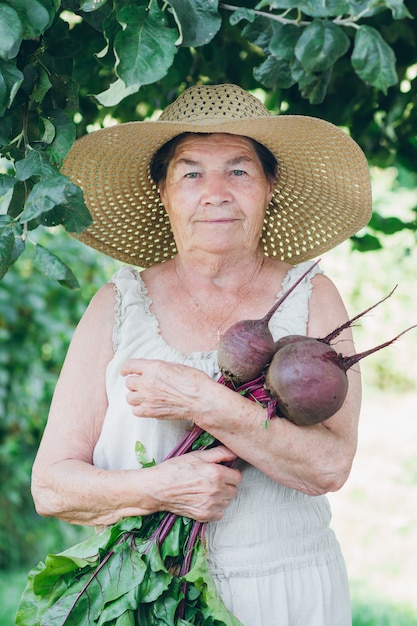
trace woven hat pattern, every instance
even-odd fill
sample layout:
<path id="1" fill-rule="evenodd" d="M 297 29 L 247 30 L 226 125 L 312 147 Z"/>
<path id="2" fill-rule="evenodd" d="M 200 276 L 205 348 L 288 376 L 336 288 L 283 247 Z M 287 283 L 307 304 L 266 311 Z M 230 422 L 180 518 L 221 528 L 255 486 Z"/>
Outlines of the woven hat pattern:
<path id="1" fill-rule="evenodd" d="M 184 132 L 223 132 L 251 137 L 268 148 L 277 157 L 280 173 L 266 216 L 262 237 L 265 254 L 293 263 L 310 259 L 334 247 L 355 233 L 368 222 L 371 214 L 371 190 L 368 166 L 364 154 L 356 143 L 343 131 L 332 124 L 318 118 L 294 115 L 271 115 L 259 100 L 236 85 L 192 86 L 165 109 L 158 121 L 130 122 L 97 131 L 83 137 L 73 145 L 61 170 L 83 189 L 86 202 L 93 216 L 93 224 L 78 237 L 86 244 L 122 261 L 144 267 L 172 258 L 176 250 L 171 228 L 156 187 L 149 175 L 149 163 L 154 152 L 173 137 Z"/>

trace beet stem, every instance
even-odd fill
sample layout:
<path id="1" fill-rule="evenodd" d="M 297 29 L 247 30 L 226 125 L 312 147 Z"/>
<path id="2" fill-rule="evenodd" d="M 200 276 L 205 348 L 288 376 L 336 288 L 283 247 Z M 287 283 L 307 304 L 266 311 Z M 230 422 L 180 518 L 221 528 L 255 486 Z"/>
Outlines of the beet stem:
<path id="1" fill-rule="evenodd" d="M 359 361 L 364 358 L 383 348 L 388 346 L 398 339 L 403 335 L 412 329 L 417 328 L 417 324 L 412 326 L 411 326 L 403 331 L 395 337 L 375 347 L 357 354 L 347 357 L 342 356 L 344 355 L 338 355 L 338 362 L 341 367 L 346 371 Z"/>
<path id="2" fill-rule="evenodd" d="M 375 308 L 380 304 L 389 298 L 394 292 L 398 285 L 396 285 L 390 292 L 390 293 L 381 299 L 376 303 L 355 316 L 334 330 L 325 337 L 318 340 L 324 343 L 329 344 L 335 338 L 344 330 L 352 326 L 354 322 Z"/>
<path id="3" fill-rule="evenodd" d="M 279 307 L 305 277 L 314 269 L 314 267 L 318 265 L 321 259 L 316 260 L 308 269 L 279 299 L 268 312 L 260 321 L 261 323 L 265 323 L 269 322 L 272 317 Z"/>

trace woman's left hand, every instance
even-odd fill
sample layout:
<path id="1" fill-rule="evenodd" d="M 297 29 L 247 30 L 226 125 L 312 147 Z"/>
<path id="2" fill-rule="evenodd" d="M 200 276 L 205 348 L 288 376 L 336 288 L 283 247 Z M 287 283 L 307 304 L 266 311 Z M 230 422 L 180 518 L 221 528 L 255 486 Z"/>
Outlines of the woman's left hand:
<path id="1" fill-rule="evenodd" d="M 122 368 L 121 375 L 126 377 L 126 385 L 129 391 L 127 395 L 127 401 L 132 407 L 133 414 L 140 417 L 146 417 L 179 420 L 193 420 L 206 396 L 207 403 L 212 395 L 211 389 L 212 379 L 202 371 L 188 366 L 158 360 L 138 359 L 130 359 Z"/>

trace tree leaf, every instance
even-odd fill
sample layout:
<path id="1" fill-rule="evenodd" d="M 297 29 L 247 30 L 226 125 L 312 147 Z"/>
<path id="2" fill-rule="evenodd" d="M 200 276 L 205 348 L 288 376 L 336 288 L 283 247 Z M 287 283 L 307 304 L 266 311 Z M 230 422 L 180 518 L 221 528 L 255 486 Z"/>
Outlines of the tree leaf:
<path id="1" fill-rule="evenodd" d="M 354 43 L 354 48 L 351 59 L 352 65 L 359 77 L 366 83 L 372 85 L 385 93 L 389 87 L 399 82 L 395 67 L 396 63 L 395 55 L 392 49 L 384 40 L 378 31 L 370 26 L 362 25 L 356 32 Z"/>
<path id="2" fill-rule="evenodd" d="M 274 55 L 269 55 L 263 63 L 254 69 L 253 73 L 256 80 L 257 80 L 266 87 L 271 88 L 279 87 L 283 88 L 287 88 L 291 86 L 295 83 L 291 73 L 290 65 L 288 61 L 277 59 Z"/>
<path id="3" fill-rule="evenodd" d="M 332 67 L 323 72 L 316 73 L 305 70 L 297 60 L 292 65 L 292 74 L 294 78 L 298 83 L 301 94 L 304 98 L 308 98 L 311 104 L 318 104 L 324 101 L 332 71 Z"/>
<path id="4" fill-rule="evenodd" d="M 28 151 L 26 158 L 15 162 L 16 178 L 19 181 L 23 181 L 27 180 L 32 176 L 36 176 L 44 178 L 59 176 L 58 170 L 51 165 L 41 154 L 38 150 L 33 149 Z"/>
<path id="5" fill-rule="evenodd" d="M 127 87 L 123 80 L 119 78 L 114 82 L 110 85 L 108 89 L 96 95 L 95 97 L 101 105 L 108 107 L 114 106 L 118 104 L 125 98 L 139 91 L 141 84 L 133 84 Z"/>
<path id="6" fill-rule="evenodd" d="M 63 160 L 69 151 L 76 138 L 76 128 L 74 123 L 70 117 L 64 112 L 58 109 L 54 109 L 48 112 L 48 118 L 53 125 L 55 130 L 54 140 L 46 148 L 44 153 L 48 155 L 51 162 L 58 167 L 60 167 Z"/>
<path id="7" fill-rule="evenodd" d="M 343 56 L 349 48 L 350 40 L 344 32 L 342 28 L 327 20 L 314 20 L 311 24 L 304 29 L 295 46 L 295 55 L 305 70 L 313 72 L 323 72 L 332 66 L 339 57 Z"/>
<path id="8" fill-rule="evenodd" d="M 211 41 L 219 30 L 221 25 L 221 17 L 218 12 L 218 0 L 167 0 L 173 11 L 180 33 L 180 37 L 176 44 L 188 47 L 196 47 L 204 45 Z"/>
<path id="9" fill-rule="evenodd" d="M 14 261 L 13 254 L 15 238 L 13 232 L 8 229 L 0 232 L 0 280 L 5 275 L 10 267 Z"/>
<path id="10" fill-rule="evenodd" d="M 81 0 L 80 5 L 80 9 L 86 12 L 92 12 L 97 10 L 107 3 L 108 0 Z"/>
<path id="11" fill-rule="evenodd" d="M 277 24 L 275 31 L 269 42 L 269 50 L 272 55 L 281 60 L 291 61 L 294 57 L 295 46 L 300 37 L 300 28 L 291 24 Z"/>
<path id="12" fill-rule="evenodd" d="M 4 61 L 0 58 L 0 116 L 4 115 L 5 111 L 11 106 L 18 90 L 22 83 L 24 78 L 23 74 L 16 66 L 15 60 L 9 61 Z"/>
<path id="13" fill-rule="evenodd" d="M 233 11 L 229 19 L 230 25 L 235 25 L 239 23 L 243 19 L 249 22 L 249 23 L 253 23 L 256 18 L 256 14 L 253 9 L 243 8 L 239 8 Z"/>
<path id="14" fill-rule="evenodd" d="M 24 211 L 19 218 L 21 223 L 38 218 L 42 224 L 49 226 L 54 226 L 61 223 L 69 232 L 79 233 L 92 223 L 91 215 L 86 206 L 83 197 L 81 189 L 70 181 L 67 177 L 60 174 L 43 179 L 34 185 L 27 199 Z M 51 215 L 47 214 L 54 211 Z"/>
<path id="15" fill-rule="evenodd" d="M 115 36 L 114 49 L 117 56 L 116 70 L 117 74 L 128 87 L 132 85 L 145 85 L 155 82 L 164 76 L 171 65 L 177 50 L 175 43 L 177 34 L 175 30 L 167 26 L 166 16 L 159 8 L 155 0 L 151 0 L 148 9 L 144 6 L 126 6 L 117 12 L 117 19 L 124 28 Z"/>
<path id="16" fill-rule="evenodd" d="M 13 7 L 18 14 L 23 26 L 23 39 L 35 39 L 41 35 L 52 23 L 55 16 L 56 11 L 52 3 L 39 0 L 13 0 Z"/>
<path id="17" fill-rule="evenodd" d="M 0 4 L 0 58 L 7 60 L 15 58 L 19 51 L 19 50 L 23 36 L 23 25 L 16 10 L 7 4 Z"/>
<path id="18" fill-rule="evenodd" d="M 384 0 L 385 5 L 392 11 L 393 18 L 396 20 L 404 19 L 405 18 L 409 18 L 413 19 L 412 15 L 404 4 L 403 0 Z"/>
<path id="19" fill-rule="evenodd" d="M 257 6 L 262 7 L 268 6 L 270 9 L 285 10 L 297 8 L 300 12 L 313 17 L 327 17 L 338 16 L 350 13 L 349 6 L 349 0 L 301 0 L 295 4 L 293 0 L 266 0 Z M 351 1 L 355 2 L 358 0 L 353 0 Z"/>
<path id="20" fill-rule="evenodd" d="M 55 255 L 39 244 L 35 246 L 34 266 L 48 277 L 58 281 L 61 284 L 71 289 L 79 289 L 79 284 L 71 269 Z"/>

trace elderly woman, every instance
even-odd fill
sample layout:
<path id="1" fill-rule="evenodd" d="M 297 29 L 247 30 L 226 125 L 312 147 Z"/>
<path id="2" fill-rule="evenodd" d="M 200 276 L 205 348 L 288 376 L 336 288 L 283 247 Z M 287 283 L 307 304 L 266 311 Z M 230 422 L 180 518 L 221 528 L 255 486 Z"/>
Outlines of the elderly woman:
<path id="1" fill-rule="evenodd" d="M 355 452 L 360 401 L 360 378 L 357 369 L 349 373 L 349 392 L 341 409 L 324 423 L 302 428 L 278 417 L 263 429 L 266 409 L 217 382 L 219 375 L 216 351 L 221 334 L 235 321 L 262 317 L 282 292 L 304 273 L 310 259 L 349 237 L 368 221 L 371 205 L 368 169 L 362 151 L 344 132 L 322 120 L 299 116 L 271 116 L 257 99 L 234 85 L 196 86 L 184 91 L 163 113 L 159 120 L 124 124 L 96 132 L 77 141 L 66 160 L 63 171 L 82 187 L 95 224 L 81 237 L 88 245 L 145 270 L 123 267 L 94 297 L 75 333 L 54 396 L 48 421 L 33 470 L 33 493 L 37 511 L 72 523 L 99 526 L 113 524 L 123 517 L 168 511 L 208 523 L 206 536 L 210 572 L 227 607 L 246 626 L 347 626 L 351 624 L 348 582 L 339 544 L 329 527 L 330 512 L 325 493 L 339 489 L 347 479 Z M 269 326 L 275 339 L 293 333 L 322 337 L 347 319 L 345 308 L 333 283 L 315 267 L 273 316 Z M 218 447 L 162 461 L 192 423 L 198 425 L 222 442 Z M 135 456 L 135 442 L 140 441 L 157 465 L 142 470 Z M 349 329 L 340 338 L 345 353 L 354 350 Z"/>

